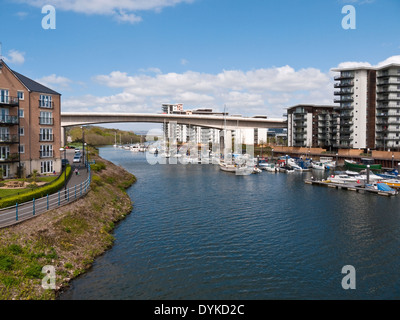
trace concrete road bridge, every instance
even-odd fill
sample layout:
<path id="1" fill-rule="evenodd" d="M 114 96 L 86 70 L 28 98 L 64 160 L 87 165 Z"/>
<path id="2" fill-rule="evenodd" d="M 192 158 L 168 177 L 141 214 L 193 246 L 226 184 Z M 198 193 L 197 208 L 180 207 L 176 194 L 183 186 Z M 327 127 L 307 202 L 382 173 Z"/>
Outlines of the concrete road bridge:
<path id="1" fill-rule="evenodd" d="M 232 130 L 250 128 L 268 128 L 272 129 L 277 128 L 286 128 L 287 122 L 282 119 L 273 119 L 254 117 L 247 117 L 229 116 L 225 117 L 221 116 L 199 115 L 161 114 L 118 113 L 65 113 L 61 113 L 61 125 L 63 128 L 73 126 L 77 126 L 107 123 L 127 123 L 131 122 L 150 123 L 162 123 L 175 122 L 179 124 L 209 128 Z"/>

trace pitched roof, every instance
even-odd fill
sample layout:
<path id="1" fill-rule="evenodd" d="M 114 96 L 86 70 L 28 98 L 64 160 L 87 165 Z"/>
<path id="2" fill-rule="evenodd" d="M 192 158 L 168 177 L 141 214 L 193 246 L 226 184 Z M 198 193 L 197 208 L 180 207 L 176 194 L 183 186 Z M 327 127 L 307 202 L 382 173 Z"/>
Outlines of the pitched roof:
<path id="1" fill-rule="evenodd" d="M 61 95 L 61 94 L 37 82 L 13 70 L 11 70 L 18 79 L 24 84 L 27 89 L 34 92 L 38 92 L 48 94 Z"/>

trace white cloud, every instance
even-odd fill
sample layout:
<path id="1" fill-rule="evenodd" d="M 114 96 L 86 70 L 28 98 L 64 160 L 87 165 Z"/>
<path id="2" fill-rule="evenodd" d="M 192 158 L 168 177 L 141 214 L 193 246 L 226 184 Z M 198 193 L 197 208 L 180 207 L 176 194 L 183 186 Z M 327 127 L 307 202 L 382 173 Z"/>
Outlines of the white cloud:
<path id="1" fill-rule="evenodd" d="M 344 62 L 339 64 L 337 68 L 350 68 L 367 67 L 378 68 L 389 64 L 394 63 L 400 64 L 400 55 L 396 55 L 398 56 L 392 56 L 380 62 L 375 65 L 370 64 L 372 63 L 366 62 Z"/>
<path id="2" fill-rule="evenodd" d="M 6 56 L 5 55 L 4 60 L 6 63 L 15 64 L 19 65 L 24 63 L 25 61 L 25 54 L 24 52 L 20 52 L 17 50 L 11 50 L 8 52 L 8 56 Z"/>
<path id="3" fill-rule="evenodd" d="M 195 0 L 120 0 L 116 1 L 108 0 L 73 0 L 69 1 L 61 0 L 52 0 L 51 3 L 57 10 L 70 11 L 91 15 L 93 14 L 102 15 L 109 15 L 114 17 L 117 21 L 122 22 L 136 23 L 142 21 L 141 17 L 135 14 L 136 12 L 152 10 L 158 12 L 160 12 L 163 8 L 177 5 L 183 3 L 191 3 Z M 42 7 L 48 4 L 48 0 L 16 0 L 37 7 Z"/>
<path id="4" fill-rule="evenodd" d="M 376 66 L 377 67 L 381 67 L 385 65 L 391 64 L 393 63 L 400 64 L 400 55 L 396 55 L 398 56 L 394 56 L 390 57 L 387 59 L 383 61 L 378 63 Z"/>
<path id="5" fill-rule="evenodd" d="M 42 84 L 51 88 L 64 90 L 68 90 L 70 85 L 72 82 L 71 80 L 65 77 L 54 75 L 56 74 L 52 74 L 48 76 L 46 76 L 36 80 L 38 82 Z"/>
<path id="6" fill-rule="evenodd" d="M 186 109 L 190 109 L 206 107 L 221 111 L 226 104 L 229 113 L 239 113 L 245 115 L 263 114 L 273 117 L 282 117 L 283 109 L 297 103 L 325 103 L 329 100 L 333 103 L 333 85 L 329 76 L 317 69 L 311 68 L 296 70 L 289 66 L 251 70 L 246 72 L 239 70 L 224 70 L 217 74 L 204 73 L 189 71 L 182 73 L 161 73 L 129 75 L 125 72 L 114 71 L 107 75 L 98 75 L 92 79 L 98 84 L 121 91 L 115 95 L 100 97 L 80 97 L 65 99 L 63 106 L 67 111 L 88 110 L 100 112 L 160 112 L 162 103 L 183 103 Z"/>

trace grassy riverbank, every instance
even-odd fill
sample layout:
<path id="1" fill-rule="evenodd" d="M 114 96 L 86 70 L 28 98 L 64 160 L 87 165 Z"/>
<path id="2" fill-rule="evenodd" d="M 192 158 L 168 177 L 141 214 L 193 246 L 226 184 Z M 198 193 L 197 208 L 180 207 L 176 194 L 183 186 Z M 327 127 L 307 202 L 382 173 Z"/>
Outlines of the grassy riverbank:
<path id="1" fill-rule="evenodd" d="M 101 164 L 94 168 L 91 190 L 85 197 L 68 205 L 49 212 L 17 225 L 0 230 L 0 299 L 4 300 L 17 299 L 55 299 L 60 292 L 67 286 L 70 280 L 85 272 L 92 264 L 95 259 L 113 245 L 114 238 L 112 234 L 115 224 L 132 211 L 132 203 L 125 190 L 136 181 L 135 177 L 122 168 L 93 154 L 92 159 Z M 44 265 L 54 266 L 56 274 L 56 290 L 43 290 L 42 285 L 42 280 L 45 275 L 41 272 Z"/>

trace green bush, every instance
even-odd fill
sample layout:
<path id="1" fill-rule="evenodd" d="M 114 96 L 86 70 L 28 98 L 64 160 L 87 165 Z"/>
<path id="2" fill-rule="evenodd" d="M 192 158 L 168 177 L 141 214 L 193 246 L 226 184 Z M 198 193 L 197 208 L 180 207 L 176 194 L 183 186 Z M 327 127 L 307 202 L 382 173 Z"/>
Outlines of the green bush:
<path id="1" fill-rule="evenodd" d="M 15 205 L 17 203 L 19 204 L 43 197 L 49 194 L 49 195 L 56 192 L 61 189 L 64 185 L 64 174 L 61 174 L 59 178 L 53 182 L 41 188 L 36 189 L 33 191 L 18 195 L 11 196 L 0 200 L 0 208 L 10 207 Z M 66 169 L 66 173 L 67 179 L 71 174 L 71 167 L 68 165 Z"/>
<path id="2" fill-rule="evenodd" d="M 10 257 L 6 255 L 2 254 L 0 256 L 0 270 L 6 271 L 11 270 L 14 263 L 14 260 Z"/>
<path id="3" fill-rule="evenodd" d="M 101 170 L 106 169 L 106 165 L 102 162 L 98 161 L 100 162 L 97 162 L 94 164 L 89 165 L 91 166 L 91 170 L 95 171 L 96 172 L 103 171 Z"/>

